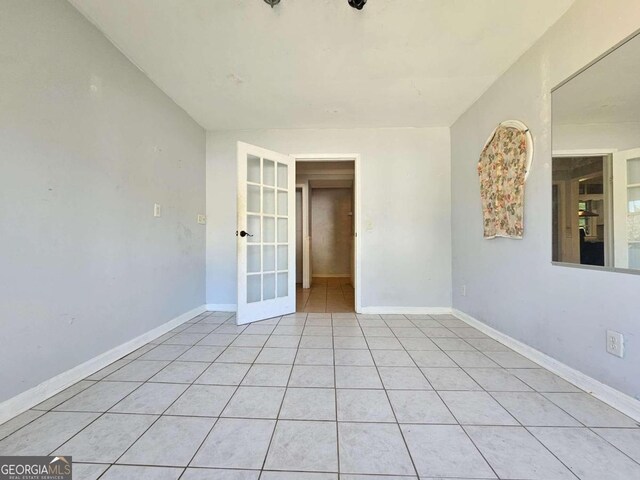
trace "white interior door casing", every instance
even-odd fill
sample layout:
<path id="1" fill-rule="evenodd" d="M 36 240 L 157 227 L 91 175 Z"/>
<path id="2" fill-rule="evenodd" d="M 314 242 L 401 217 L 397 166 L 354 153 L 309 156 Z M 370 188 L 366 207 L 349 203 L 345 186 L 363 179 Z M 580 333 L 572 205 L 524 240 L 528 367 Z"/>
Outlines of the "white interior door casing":
<path id="1" fill-rule="evenodd" d="M 295 245 L 295 161 L 293 157 L 238 141 L 237 151 L 238 173 L 237 211 L 237 284 L 238 290 L 237 313 L 237 324 L 244 324 L 295 312 L 296 302 L 295 275 L 296 256 Z"/>
<path id="2" fill-rule="evenodd" d="M 612 172 L 614 225 L 614 263 L 616 268 L 640 268 L 640 148 L 617 152 L 613 153 Z"/>

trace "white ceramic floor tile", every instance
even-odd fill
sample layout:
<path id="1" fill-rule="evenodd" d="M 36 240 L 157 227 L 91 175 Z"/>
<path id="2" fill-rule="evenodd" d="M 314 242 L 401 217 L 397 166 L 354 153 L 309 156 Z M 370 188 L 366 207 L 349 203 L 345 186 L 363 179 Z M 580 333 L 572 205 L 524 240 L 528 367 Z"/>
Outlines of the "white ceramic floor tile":
<path id="1" fill-rule="evenodd" d="M 369 350 L 403 350 L 403 348 L 399 341 L 393 336 L 389 337 L 385 337 L 367 336 L 366 340 Z"/>
<path id="2" fill-rule="evenodd" d="M 300 348 L 333 348 L 333 336 L 320 336 L 306 335 L 301 338 L 299 345 Z"/>
<path id="3" fill-rule="evenodd" d="M 260 471 L 256 470 L 239 470 L 217 469 L 191 468 L 187 468 L 184 473 L 180 478 L 180 480 L 257 480 L 260 476 Z"/>
<path id="4" fill-rule="evenodd" d="M 197 345 L 192 347 L 181 355 L 177 360 L 184 361 L 207 362 L 212 362 L 224 351 L 224 347 L 208 346 L 201 346 Z"/>
<path id="5" fill-rule="evenodd" d="M 498 391 L 531 391 L 531 388 L 529 387 L 515 376 L 503 369 L 491 368 L 466 368 L 465 371 L 483 388 L 487 391 L 495 392 Z"/>
<path id="6" fill-rule="evenodd" d="M 126 464 L 154 465 L 167 466 L 184 466 L 188 465 L 192 457 L 213 426 L 215 419 L 200 417 L 185 417 L 163 416 L 147 430 L 141 438 L 135 442 L 131 448 L 119 459 L 117 463 Z"/>
<path id="7" fill-rule="evenodd" d="M 335 390 L 328 388 L 288 388 L 285 395 L 280 414 L 280 419 L 309 420 L 336 420 Z"/>
<path id="8" fill-rule="evenodd" d="M 34 407 L 32 408 L 35 410 L 49 410 L 54 408 L 63 402 L 95 384 L 95 381 L 82 380 L 68 388 L 42 402 Z"/>
<path id="9" fill-rule="evenodd" d="M 99 418 L 55 451 L 53 455 L 71 455 L 74 462 L 113 463 L 145 432 L 158 417 L 151 415 L 135 415 L 105 414 Z"/>
<path id="10" fill-rule="evenodd" d="M 491 394 L 510 414 L 524 426 L 580 426 L 579 422 L 565 412 L 550 401 L 540 394 L 535 392 L 495 392 Z"/>
<path id="11" fill-rule="evenodd" d="M 422 371 L 432 386 L 436 390 L 459 390 L 464 391 L 483 390 L 462 368 L 421 368 Z"/>
<path id="12" fill-rule="evenodd" d="M 187 389 L 187 385 L 183 384 L 155 383 L 145 383 L 122 400 L 109 410 L 110 412 L 125 413 L 156 414 L 161 414 Z"/>
<path id="13" fill-rule="evenodd" d="M 613 445 L 633 459 L 640 464 L 640 429 L 636 428 L 632 429 L 628 428 L 598 428 L 592 430 Z"/>
<path id="14" fill-rule="evenodd" d="M 282 335 L 280 336 L 271 336 L 267 341 L 264 346 L 268 348 L 297 348 L 300 342 L 301 336 L 286 336 Z"/>
<path id="15" fill-rule="evenodd" d="M 195 382 L 197 384 L 228 385 L 239 385 L 249 370 L 252 365 L 246 364 L 232 364 L 214 363 L 205 370 L 202 374 Z"/>
<path id="16" fill-rule="evenodd" d="M 200 362 L 188 362 L 174 361 L 152 377 L 149 381 L 152 382 L 175 383 L 192 383 L 206 370 L 209 365 L 208 363 Z"/>
<path id="17" fill-rule="evenodd" d="M 421 371 L 416 367 L 379 367 L 378 371 L 384 386 L 387 389 L 427 390 L 432 390 L 431 386 Z"/>
<path id="18" fill-rule="evenodd" d="M 397 424 L 349 423 L 338 423 L 340 468 L 342 473 L 401 475 L 416 475 L 401 433 Z"/>
<path id="19" fill-rule="evenodd" d="M 497 478 L 487 463 L 460 426 L 448 425 L 402 425 L 402 430 L 420 478 L 441 478 L 448 477 L 493 479 Z"/>
<path id="20" fill-rule="evenodd" d="M 167 415 L 190 416 L 219 416 L 222 411 L 236 390 L 236 386 L 204 385 L 191 385 L 184 393 L 166 412 Z"/>
<path id="21" fill-rule="evenodd" d="M 517 425 L 517 421 L 505 410 L 486 392 L 441 391 L 440 395 L 460 424 L 469 425 Z"/>
<path id="22" fill-rule="evenodd" d="M 293 348 L 264 348 L 260 353 L 255 361 L 258 364 L 276 364 L 293 365 L 297 353 L 297 349 Z"/>
<path id="23" fill-rule="evenodd" d="M 243 380 L 242 385 L 263 386 L 286 386 L 288 382 L 292 367 L 289 365 L 253 365 Z"/>
<path id="24" fill-rule="evenodd" d="M 65 442 L 98 417 L 98 413 L 80 412 L 49 412 L 20 429 L 0 442 L 0 455 L 5 456 L 28 455 L 46 455 Z"/>
<path id="25" fill-rule="evenodd" d="M 465 368 L 469 367 L 474 368 L 499 368 L 499 366 L 483 353 L 475 351 L 459 351 L 447 351 L 447 355 L 459 366 Z"/>
<path id="26" fill-rule="evenodd" d="M 290 472 L 268 471 L 264 471 L 260 479 L 263 480 L 338 480 L 338 474 L 332 473 L 322 473 L 300 472 Z"/>
<path id="27" fill-rule="evenodd" d="M 391 367 L 402 367 L 415 366 L 415 364 L 407 352 L 403 350 L 374 350 L 372 353 L 375 364 L 380 367 L 384 366 Z"/>
<path id="28" fill-rule="evenodd" d="M 594 433 L 584 428 L 533 427 L 528 430 L 539 440 L 561 461 L 568 467 L 582 480 L 627 480 L 640 478 L 640 465 L 632 460 Z"/>
<path id="29" fill-rule="evenodd" d="M 139 359 L 142 360 L 167 360 L 171 361 L 176 359 L 190 348 L 190 345 L 157 345 L 156 347 L 140 356 Z"/>
<path id="30" fill-rule="evenodd" d="M 516 376 L 536 391 L 541 392 L 579 392 L 579 389 L 572 385 L 568 382 L 555 375 L 550 372 L 543 369 L 509 369 L 510 373 Z"/>
<path id="31" fill-rule="evenodd" d="M 576 480 L 575 476 L 524 428 L 520 427 L 482 427 L 468 426 L 464 429 L 500 478 L 509 479 L 555 480 Z"/>
<path id="32" fill-rule="evenodd" d="M 0 425 L 0 441 L 4 438 L 18 430 L 46 413 L 45 411 L 31 410 L 27 410 L 21 414 Z"/>
<path id="33" fill-rule="evenodd" d="M 277 418 L 285 391 L 285 387 L 239 387 L 220 416 L 224 417 L 257 418 Z"/>
<path id="34" fill-rule="evenodd" d="M 265 465 L 265 469 L 276 470 L 284 470 L 337 472 L 338 468 L 336 427 L 335 422 L 293 421 L 278 421 L 267 457 Z"/>
<path id="35" fill-rule="evenodd" d="M 367 348 L 365 343 L 365 349 L 360 349 L 342 348 L 338 349 L 336 344 L 335 355 L 335 365 L 356 366 L 374 366 L 374 362 L 370 352 Z"/>
<path id="36" fill-rule="evenodd" d="M 144 360 L 134 360 L 113 373 L 104 378 L 108 381 L 144 382 L 150 379 L 154 375 L 165 367 L 171 362 L 167 361 Z"/>
<path id="37" fill-rule="evenodd" d="M 335 366 L 336 386 L 338 388 L 353 388 L 376 389 L 382 389 L 382 383 L 375 367 L 345 366 Z"/>
<path id="38" fill-rule="evenodd" d="M 387 392 L 396 416 L 399 423 L 438 424 L 457 424 L 456 420 L 437 394 L 431 391 L 417 391 L 396 390 Z"/>
<path id="39" fill-rule="evenodd" d="M 138 466 L 112 465 L 107 471 L 99 480 L 130 480 L 134 479 L 139 480 L 177 480 L 183 472 L 183 468 L 174 468 Z"/>
<path id="40" fill-rule="evenodd" d="M 338 421 L 361 422 L 395 422 L 395 418 L 385 391 L 381 390 L 349 389 L 337 389 L 337 407 Z"/>
<path id="41" fill-rule="evenodd" d="M 253 363 L 261 350 L 261 347 L 236 347 L 230 346 L 216 359 L 216 363 Z"/>
<path id="42" fill-rule="evenodd" d="M 276 422 L 272 420 L 242 419 L 220 418 L 194 458 L 191 466 L 222 468 L 261 469 L 263 464 Z"/>
<path id="43" fill-rule="evenodd" d="M 586 393 L 548 393 L 544 396 L 550 400 L 586 426 L 593 427 L 640 427 L 640 423 L 635 421 L 592 396 Z"/>
<path id="44" fill-rule="evenodd" d="M 85 464 L 76 462 L 74 458 L 73 465 L 73 469 L 72 471 L 75 478 L 86 480 L 97 480 L 105 471 L 110 465 L 104 464 L 95 464 L 87 463 Z"/>
<path id="45" fill-rule="evenodd" d="M 334 368 L 331 366 L 327 366 L 295 365 L 292 371 L 289 386 L 294 387 L 334 387 Z"/>
<path id="46" fill-rule="evenodd" d="M 253 335 L 241 334 L 231 343 L 230 347 L 263 347 L 269 338 L 269 335 Z"/>
<path id="47" fill-rule="evenodd" d="M 83 411 L 104 412 L 113 406 L 126 396 L 139 387 L 142 383 L 132 382 L 110 382 L 102 381 L 95 384 L 58 406 L 53 410 L 60 411 Z"/>
<path id="48" fill-rule="evenodd" d="M 441 351 L 410 351 L 409 353 L 418 367 L 457 367 L 457 365 L 451 358 Z"/>
<path id="49" fill-rule="evenodd" d="M 333 349 L 299 349 L 295 358 L 295 363 L 302 365 L 322 365 L 329 366 L 333 365 L 334 359 L 334 353 Z"/>
<path id="50" fill-rule="evenodd" d="M 406 350 L 410 351 L 415 350 L 431 350 L 436 351 L 440 348 L 430 339 L 425 336 L 421 338 L 399 338 L 400 342 Z"/>
<path id="51" fill-rule="evenodd" d="M 503 368 L 541 368 L 537 364 L 529 360 L 523 356 L 511 351 L 485 351 L 484 353 L 495 362 Z"/>

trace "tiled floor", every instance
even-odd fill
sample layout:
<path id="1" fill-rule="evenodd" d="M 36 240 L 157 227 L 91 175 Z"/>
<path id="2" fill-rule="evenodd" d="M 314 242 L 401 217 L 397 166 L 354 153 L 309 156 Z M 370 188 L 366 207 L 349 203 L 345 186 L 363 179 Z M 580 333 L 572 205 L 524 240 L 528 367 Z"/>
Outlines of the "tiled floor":
<path id="1" fill-rule="evenodd" d="M 310 289 L 303 289 L 298 283 L 296 291 L 297 301 L 297 311 L 311 313 L 353 313 L 355 301 L 354 296 L 354 289 L 349 278 L 331 278 L 313 277 L 312 284 Z"/>
<path id="2" fill-rule="evenodd" d="M 239 327 L 229 313 L 205 313 L 25 413 L 0 426 L 0 455 L 55 454 L 73 455 L 75 479 L 294 480 L 357 480 L 428 479 L 535 479 L 640 480 L 640 431 L 639 424 L 451 316 L 412 315 L 298 314 Z"/>

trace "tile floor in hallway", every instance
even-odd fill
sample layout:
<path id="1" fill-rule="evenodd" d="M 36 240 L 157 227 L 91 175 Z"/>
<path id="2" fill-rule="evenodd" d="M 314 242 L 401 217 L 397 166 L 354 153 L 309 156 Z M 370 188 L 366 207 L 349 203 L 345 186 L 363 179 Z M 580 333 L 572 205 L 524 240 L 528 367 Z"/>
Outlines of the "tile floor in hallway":
<path id="1" fill-rule="evenodd" d="M 229 313 L 204 313 L 10 421 L 0 426 L 0 455 L 73 455 L 75 479 L 287 480 L 494 479 L 538 479 L 631 480 L 640 478 L 640 429 L 638 423 L 451 316 L 406 315 L 298 314 L 238 327 Z"/>
<path id="2" fill-rule="evenodd" d="M 355 300 L 354 289 L 349 278 L 341 278 L 313 277 L 312 284 L 310 289 L 303 289 L 299 283 L 296 289 L 297 311 L 311 313 L 354 313 Z"/>

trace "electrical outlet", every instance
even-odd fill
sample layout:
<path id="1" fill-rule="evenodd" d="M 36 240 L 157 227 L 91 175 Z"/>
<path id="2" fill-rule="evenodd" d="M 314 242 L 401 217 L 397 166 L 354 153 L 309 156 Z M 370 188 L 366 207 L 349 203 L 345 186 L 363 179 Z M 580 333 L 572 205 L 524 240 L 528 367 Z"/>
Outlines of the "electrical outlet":
<path id="1" fill-rule="evenodd" d="M 206 216 L 201 214 L 198 214 L 197 217 L 197 223 L 202 225 L 206 224 Z"/>
<path id="2" fill-rule="evenodd" d="M 153 216 L 156 217 L 161 217 L 161 205 L 157 203 L 154 204 Z"/>
<path id="3" fill-rule="evenodd" d="M 463 285 L 462 286 L 461 291 L 461 295 L 464 297 L 466 297 L 467 290 L 466 285 L 467 284 Z"/>
<path id="4" fill-rule="evenodd" d="M 624 354 L 624 338 L 622 334 L 618 332 L 610 330 L 606 330 L 607 348 L 606 346 L 607 352 L 618 357 L 622 358 Z"/>

